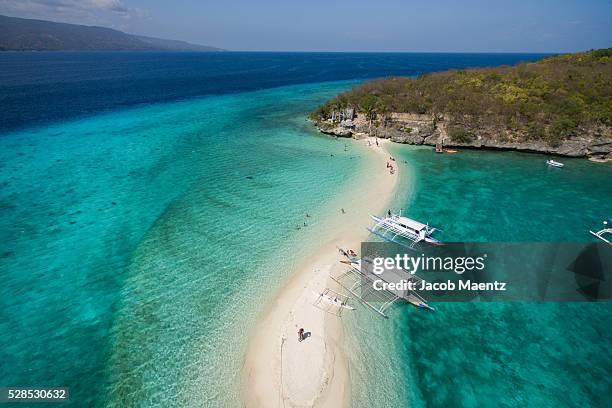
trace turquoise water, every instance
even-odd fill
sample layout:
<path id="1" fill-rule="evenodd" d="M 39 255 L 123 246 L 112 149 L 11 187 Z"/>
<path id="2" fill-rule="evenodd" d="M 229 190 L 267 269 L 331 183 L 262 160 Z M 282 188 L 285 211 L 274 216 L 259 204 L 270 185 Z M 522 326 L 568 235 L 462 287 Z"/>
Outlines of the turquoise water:
<path id="1" fill-rule="evenodd" d="M 390 319 L 383 320 L 366 313 L 351 315 L 349 326 L 352 332 L 361 334 L 358 339 L 349 339 L 354 406 L 479 407 L 573 407 L 578 406 L 607 407 L 612 400 L 612 353 L 609 347 L 612 336 L 612 307 L 608 304 L 577 303 L 569 304 L 547 303 L 438 303 L 436 313 L 423 312 L 408 306 L 397 306 Z M 429 148 L 392 145 L 391 149 L 401 166 L 401 195 L 394 203 L 412 217 L 429 222 L 444 229 L 440 237 L 447 241 L 511 242 L 556 241 L 583 242 L 592 240 L 587 230 L 601 226 L 601 220 L 612 213 L 612 166 L 575 159 L 564 159 L 565 169 L 552 169 L 545 164 L 546 156 L 508 152 L 464 151 L 454 155 L 437 155 Z M 371 376 L 378 379 L 376 385 L 365 390 L 360 386 Z"/>
<path id="2" fill-rule="evenodd" d="M 511 54 L 259 54 L 227 53 L 213 55 L 134 53 L 5 53 L 0 55 L 0 187 L 0 386 L 70 386 L 74 406 L 240 406 L 239 372 L 250 326 L 271 294 L 283 284 L 294 262 L 312 249 L 325 230 L 325 223 L 344 188 L 358 189 L 373 164 L 360 145 L 328 138 L 318 135 L 305 120 L 306 113 L 353 82 L 323 84 L 319 81 L 416 74 L 449 68 L 509 64 L 542 56 Z M 351 335 L 347 336 L 354 406 L 606 406 L 610 399 L 609 307 L 598 305 L 443 305 L 437 313 L 425 314 L 408 307 L 398 307 L 390 320 L 375 319 L 363 309 L 350 315 Z M 463 152 L 454 156 L 436 156 L 428 149 L 392 146 L 395 156 L 406 158 L 396 204 L 414 216 L 445 227 L 444 240 L 581 240 L 611 212 L 610 167 L 570 159 L 564 170 L 546 168 L 543 156 L 486 152 Z M 314 83 L 251 92 L 247 91 L 305 82 Z M 306 228 L 300 228 L 306 211 L 312 215 Z"/>
<path id="3" fill-rule="evenodd" d="M 2 170 L 1 266 L 3 276 L 0 329 L 1 378 L 6 385 L 40 384 L 70 387 L 76 406 L 105 405 L 117 406 L 162 405 L 239 406 L 239 375 L 248 329 L 270 295 L 281 286 L 293 262 L 303 254 L 323 217 L 327 202 L 357 178 L 368 161 L 361 158 L 360 145 L 344 152 L 344 142 L 318 135 L 304 117 L 310 109 L 351 84 L 344 82 L 290 87 L 125 110 L 43 128 L 20 131 L 0 138 Z M 297 229 L 305 220 L 306 211 L 311 214 L 306 228 Z"/>
<path id="4" fill-rule="evenodd" d="M 584 242 L 594 239 L 587 231 L 601 226 L 601 222 L 612 213 L 612 165 L 595 163 L 582 159 L 563 158 L 566 167 L 562 169 L 549 167 L 545 162 L 549 157 L 542 155 L 512 152 L 476 151 L 462 151 L 457 154 L 436 155 L 428 148 L 412 148 L 394 145 L 392 150 L 406 161 L 406 184 L 413 183 L 412 192 L 406 192 L 403 201 L 409 214 L 415 218 L 426 220 L 443 228 L 445 241 L 498 242 L 521 241 L 558 242 Z"/>

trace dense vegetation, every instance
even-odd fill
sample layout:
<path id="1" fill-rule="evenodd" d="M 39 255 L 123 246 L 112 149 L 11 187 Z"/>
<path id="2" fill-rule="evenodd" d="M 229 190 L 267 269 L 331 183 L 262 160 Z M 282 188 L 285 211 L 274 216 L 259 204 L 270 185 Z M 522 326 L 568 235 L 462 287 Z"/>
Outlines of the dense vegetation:
<path id="1" fill-rule="evenodd" d="M 543 139 L 554 145 L 575 134 L 582 128 L 593 128 L 601 125 L 612 126 L 612 48 L 573 54 L 553 56 L 534 63 L 522 63 L 513 67 L 505 66 L 492 68 L 457 70 L 428 74 L 413 78 L 395 77 L 375 80 L 359 85 L 329 101 L 310 115 L 313 120 L 329 119 L 332 111 L 338 111 L 348 107 L 353 107 L 370 118 L 385 119 L 389 112 L 405 112 L 431 115 L 435 126 L 436 119 L 442 113 L 448 121 L 449 133 L 454 140 L 468 142 L 472 136 L 472 128 L 502 127 L 525 139 Z"/>

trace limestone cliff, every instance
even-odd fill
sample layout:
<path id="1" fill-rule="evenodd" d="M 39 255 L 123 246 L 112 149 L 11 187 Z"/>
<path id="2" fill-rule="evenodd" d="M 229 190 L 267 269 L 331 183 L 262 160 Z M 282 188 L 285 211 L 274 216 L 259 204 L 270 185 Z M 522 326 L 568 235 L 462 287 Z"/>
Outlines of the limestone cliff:
<path id="1" fill-rule="evenodd" d="M 462 125 L 469 133 L 470 137 L 464 140 L 457 140 L 449 133 L 448 124 L 443 115 L 439 115 L 434 119 L 431 115 L 410 113 L 389 113 L 384 121 L 379 119 L 372 121 L 372 127 L 364 114 L 357 113 L 353 119 L 337 120 L 318 120 L 314 123 L 321 132 L 339 137 L 360 138 L 369 135 L 390 140 L 397 143 L 434 146 L 440 142 L 446 147 L 483 148 L 545 153 L 573 157 L 586 157 L 598 161 L 612 161 L 612 128 L 602 125 L 596 128 L 588 129 L 582 129 L 577 135 L 562 141 L 558 145 L 553 146 L 543 140 L 528 140 L 524 134 L 493 126 L 481 127 L 470 125 L 470 118 L 464 118 Z"/>
<path id="2" fill-rule="evenodd" d="M 338 95 L 319 107 L 309 115 L 321 131 L 343 137 L 354 137 L 366 133 L 400 143 L 435 145 L 443 142 L 445 146 L 520 150 L 578 157 L 588 157 L 595 160 L 612 160 L 612 48 L 549 57 L 533 63 L 522 63 L 515 66 L 454 70 L 426 74 L 415 77 L 392 77 L 368 81 Z"/>

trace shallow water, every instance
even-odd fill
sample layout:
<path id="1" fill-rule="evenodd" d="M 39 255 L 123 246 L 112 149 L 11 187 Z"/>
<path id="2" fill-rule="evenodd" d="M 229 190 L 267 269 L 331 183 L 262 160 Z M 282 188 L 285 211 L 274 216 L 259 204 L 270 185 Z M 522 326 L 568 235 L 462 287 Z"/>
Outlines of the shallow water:
<path id="1" fill-rule="evenodd" d="M 327 201 L 360 174 L 359 146 L 344 153 L 344 142 L 317 135 L 304 118 L 304 112 L 348 85 L 344 83 L 285 88 L 134 109 L 16 134 L 0 139 L 3 168 L 2 266 L 3 270 L 1 340 L 2 365 L 1 377 L 6 384 L 42 384 L 70 386 L 76 405 L 95 403 L 123 406 L 145 403 L 178 404 L 238 405 L 239 370 L 249 325 L 308 245 L 296 245 L 319 223 Z M 309 227 L 296 230 L 306 220 Z"/>
<path id="2" fill-rule="evenodd" d="M 357 339 L 349 339 L 352 373 L 354 406 L 507 407 L 610 406 L 612 382 L 607 374 L 612 370 L 612 355 L 609 346 L 612 335 L 611 303 L 436 303 L 437 312 L 429 313 L 404 305 L 394 308 L 389 319 L 380 319 L 365 310 L 350 316 L 349 329 L 359 335 Z M 584 242 L 593 240 L 587 230 L 599 227 L 602 219 L 612 212 L 612 166 L 593 163 L 578 159 L 564 159 L 565 169 L 550 168 L 545 164 L 546 156 L 508 152 L 464 151 L 454 155 L 436 155 L 430 147 L 422 148 L 392 145 L 391 150 L 401 166 L 400 172 L 403 195 L 394 204 L 411 217 L 438 226 L 445 231 L 439 236 L 445 241 L 516 242 Z M 365 389 L 359 386 L 373 373 L 378 380 L 376 386 Z"/>
<path id="3" fill-rule="evenodd" d="M 441 69 L 513 63 L 542 56 L 511 54 L 263 54 L 54 53 L 0 53 L 0 216 L 0 386 L 71 386 L 72 406 L 104 406 L 108 405 L 239 406 L 239 369 L 248 329 L 268 298 L 282 285 L 294 262 L 325 233 L 324 218 L 330 213 L 329 204 L 344 189 L 359 182 L 370 164 L 356 145 L 344 152 L 344 142 L 317 135 L 305 119 L 307 112 L 355 82 L 319 83 L 339 79 L 351 80 L 390 75 L 412 75 Z M 378 387 L 370 387 L 372 397 L 382 390 L 397 391 L 381 401 L 417 402 L 432 392 L 408 375 L 418 368 L 408 356 L 393 381 L 381 381 Z M 360 389 L 386 373 L 373 363 L 366 371 L 352 365 L 356 406 L 369 406 Z M 385 341 L 401 337 L 406 323 L 396 318 L 397 330 L 386 331 L 383 325 L 374 333 Z M 420 184 L 407 182 L 399 193 L 408 202 L 411 189 L 420 189 Z M 312 214 L 308 228 L 296 229 L 304 220 L 304 212 Z M 265 88 L 307 82 L 312 84 L 246 92 Z M 367 363 L 369 354 L 354 353 L 360 364 Z M 390 361 L 386 350 L 377 353 L 381 362 Z M 427 174 L 414 174 L 414 180 L 427 180 Z M 357 346 L 368 347 L 369 337 Z"/>

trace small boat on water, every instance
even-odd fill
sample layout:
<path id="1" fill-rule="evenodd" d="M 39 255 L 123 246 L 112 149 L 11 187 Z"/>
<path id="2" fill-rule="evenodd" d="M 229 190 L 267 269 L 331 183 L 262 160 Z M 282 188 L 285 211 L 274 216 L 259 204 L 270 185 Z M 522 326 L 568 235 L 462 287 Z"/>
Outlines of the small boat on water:
<path id="1" fill-rule="evenodd" d="M 415 244 L 421 241 L 433 245 L 443 245 L 443 243 L 432 236 L 438 229 L 409 218 L 396 214 L 392 214 L 389 212 L 388 216 L 384 217 L 373 215 L 370 217 L 377 223 L 371 228 L 367 230 L 389 242 L 397 243 L 403 245 L 399 238 L 403 238 L 413 243 L 408 247 L 413 249 Z"/>
<path id="2" fill-rule="evenodd" d="M 453 149 L 446 149 L 442 147 L 444 146 L 440 144 L 436 144 L 435 148 L 435 152 L 437 153 L 441 153 L 452 154 L 458 153 L 458 151 Z"/>
<path id="3" fill-rule="evenodd" d="M 558 167 L 560 168 L 564 167 L 564 164 L 560 162 L 555 161 L 555 160 L 550 159 L 546 161 L 547 164 L 554 167 Z"/>
<path id="4" fill-rule="evenodd" d="M 596 232 L 592 231 L 589 231 L 592 235 L 605 242 L 610 245 L 612 245 L 612 218 L 603 221 L 603 225 L 606 226 L 601 230 Z"/>
<path id="5" fill-rule="evenodd" d="M 449 149 L 444 148 L 444 142 L 443 138 L 440 142 L 436 143 L 435 148 L 435 152 L 438 153 L 454 154 L 459 152 L 457 150 Z"/>

